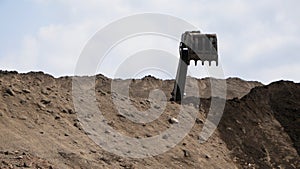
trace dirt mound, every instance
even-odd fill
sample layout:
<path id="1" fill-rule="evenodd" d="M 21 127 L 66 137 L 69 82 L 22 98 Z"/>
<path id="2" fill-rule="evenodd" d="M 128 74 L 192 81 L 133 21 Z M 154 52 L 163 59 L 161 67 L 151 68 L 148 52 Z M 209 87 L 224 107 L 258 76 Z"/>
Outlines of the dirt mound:
<path id="1" fill-rule="evenodd" d="M 130 85 L 130 94 L 132 97 L 136 97 L 147 98 L 150 91 L 154 89 L 159 89 L 163 90 L 168 98 L 170 98 L 174 85 L 174 80 L 162 80 L 151 76 L 147 76 L 142 79 L 137 79 L 129 80 L 133 82 Z M 259 86 L 263 86 L 263 84 L 259 82 L 255 81 L 247 81 L 237 78 L 228 78 L 227 80 L 226 78 L 227 92 L 227 99 L 238 98 L 240 98 L 247 94 L 253 88 Z M 197 89 L 199 89 L 199 96 L 202 98 L 210 98 L 211 96 L 211 85 L 212 83 L 217 84 L 215 87 L 217 88 L 221 88 L 221 86 L 216 86 L 223 83 L 218 83 L 218 81 L 225 81 L 218 79 L 210 78 L 196 79 L 192 77 L 187 77 L 187 86 L 194 87 L 192 86 L 197 86 Z M 191 79 L 193 80 L 188 80 Z"/>
<path id="2" fill-rule="evenodd" d="M 300 85 L 289 81 L 279 81 L 266 86 L 253 88 L 249 94 L 240 99 L 235 99 L 227 101 L 226 107 L 219 128 L 221 134 L 221 138 L 226 142 L 227 146 L 242 167 L 252 166 L 256 168 L 300 168 L 299 147 L 300 121 Z"/>
<path id="3" fill-rule="evenodd" d="M 143 159 L 125 158 L 103 150 L 90 139 L 91 133 L 82 129 L 82 123 L 78 119 L 78 115 L 74 108 L 72 94 L 72 77 L 55 78 L 41 72 L 32 72 L 25 74 L 2 71 L 0 75 L 0 153 L 0 168 L 12 166 L 16 168 L 31 164 L 29 168 L 73 168 L 242 168 L 246 166 L 250 168 L 278 167 L 280 165 L 287 168 L 296 167 L 299 156 L 296 150 L 299 145 L 298 127 L 299 123 L 299 109 L 293 106 L 299 104 L 298 92 L 299 85 L 290 82 L 276 83 L 264 87 L 260 82 L 249 82 L 236 78 L 230 78 L 226 80 L 227 86 L 227 99 L 232 99 L 227 102 L 225 111 L 219 128 L 205 144 L 199 144 L 199 134 L 202 129 L 209 106 L 209 100 L 211 91 L 210 87 L 211 81 L 221 81 L 217 79 L 197 79 L 187 85 L 200 87 L 201 105 L 198 111 L 195 125 L 179 144 L 163 154 Z M 107 122 L 112 128 L 125 135 L 139 139 L 152 137 L 171 127 L 170 117 L 176 117 L 181 106 L 173 102 L 167 101 L 165 109 L 159 118 L 147 124 L 134 123 L 125 117 L 119 114 L 112 99 L 118 96 L 111 91 L 112 80 L 101 75 L 96 75 L 96 99 Z M 121 97 L 125 100 L 130 100 L 137 110 L 147 110 L 153 102 L 159 103 L 159 100 L 148 100 L 149 92 L 154 89 L 161 89 L 169 99 L 174 82 L 173 80 L 163 80 L 148 76 L 142 79 L 117 80 L 123 82 L 130 81 L 129 98 Z M 297 99 L 293 101 L 287 97 L 287 90 L 295 94 L 291 97 Z M 196 108 L 187 102 L 187 110 L 193 110 Z M 14 159 L 22 155 L 23 159 Z M 288 112 L 282 115 L 281 111 Z M 161 109 L 158 105 L 155 109 Z"/>
<path id="4" fill-rule="evenodd" d="M 0 168 L 7 169 L 18 167 L 19 168 L 46 168 L 53 169 L 52 165 L 49 161 L 45 160 L 23 151 L 0 151 L 0 158 L 1 162 L 0 164 Z"/>

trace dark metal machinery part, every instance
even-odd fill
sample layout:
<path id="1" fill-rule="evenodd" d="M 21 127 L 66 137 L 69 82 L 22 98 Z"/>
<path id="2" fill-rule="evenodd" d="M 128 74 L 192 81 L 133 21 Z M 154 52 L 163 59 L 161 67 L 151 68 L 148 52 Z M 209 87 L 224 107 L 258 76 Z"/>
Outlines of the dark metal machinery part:
<path id="1" fill-rule="evenodd" d="M 180 57 L 175 81 L 173 90 L 171 94 L 172 94 L 172 96 L 171 100 L 181 103 L 181 101 L 183 98 L 186 79 L 187 72 L 187 68 L 190 63 L 190 60 L 194 60 L 196 65 L 198 60 L 202 61 L 203 66 L 205 61 L 208 61 L 210 66 L 212 61 L 216 61 L 216 66 L 218 66 L 218 61 L 217 42 L 217 38 L 216 34 L 201 34 L 200 31 L 188 31 L 182 34 L 180 45 L 179 48 Z"/>

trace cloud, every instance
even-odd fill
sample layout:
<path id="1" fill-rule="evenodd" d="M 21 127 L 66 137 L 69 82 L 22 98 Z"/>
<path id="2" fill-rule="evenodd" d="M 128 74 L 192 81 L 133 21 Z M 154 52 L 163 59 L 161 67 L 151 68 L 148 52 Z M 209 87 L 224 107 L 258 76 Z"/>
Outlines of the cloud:
<path id="1" fill-rule="evenodd" d="M 21 48 L 18 52 L 12 51 L 8 53 L 5 57 L 1 57 L 0 60 L 0 67 L 4 67 L 9 70 L 14 70 L 18 69 L 20 71 L 26 71 L 35 70 L 37 65 L 39 49 L 39 46 L 37 41 L 34 37 L 30 36 L 25 36 L 22 40 L 21 44 Z"/>
<path id="2" fill-rule="evenodd" d="M 51 74 L 72 74 L 72 71 L 75 67 L 76 61 L 80 53 L 82 48 L 88 39 L 91 35 L 91 30 L 94 26 L 93 23 L 87 22 L 83 22 L 78 24 L 72 25 L 51 25 L 40 28 L 36 36 L 35 36 L 40 45 L 40 51 L 39 55 L 40 55 L 39 63 L 40 69 L 48 69 L 47 71 L 51 72 Z"/>
<path id="3" fill-rule="evenodd" d="M 115 20 L 128 15 L 144 12 L 155 12 L 169 14 L 184 19 L 198 27 L 204 32 L 218 33 L 220 58 L 227 76 L 238 76 L 247 79 L 255 79 L 267 83 L 274 79 L 283 78 L 287 77 L 296 80 L 300 80 L 297 71 L 288 71 L 289 65 L 293 65 L 293 70 L 300 66 L 300 60 L 297 56 L 297 50 L 300 46 L 300 40 L 296 37 L 300 36 L 300 26 L 298 19 L 300 16 L 300 11 L 297 9 L 300 4 L 298 0 L 293 0 L 285 2 L 278 0 L 245 1 L 235 0 L 222 1 L 218 0 L 214 1 L 203 0 L 173 1 L 172 2 L 165 0 L 141 1 L 137 0 L 129 1 L 115 0 L 111 1 L 101 0 L 100 1 L 92 0 L 83 1 L 77 0 L 33 0 L 29 2 L 53 9 L 52 12 L 58 12 L 61 20 L 57 22 L 42 23 L 35 33 L 24 35 L 21 43 L 21 47 L 9 52 L 4 56 L 0 58 L 2 68 L 11 69 L 17 69 L 21 71 L 37 70 L 43 70 L 56 76 L 67 75 L 72 75 L 78 57 L 85 44 L 96 31 Z M 200 77 L 204 74 L 200 73 L 197 75 Z M 192 69 L 197 73 L 196 67 Z M 138 45 L 135 41 L 132 45 Z M 168 60 L 162 60 L 167 64 Z M 199 71 L 203 69 L 199 67 Z"/>
<path id="4" fill-rule="evenodd" d="M 261 78 L 266 79 L 265 81 L 269 83 L 273 81 L 284 80 L 290 80 L 295 81 L 295 80 L 295 76 L 293 76 L 299 72 L 300 72 L 300 68 L 298 63 L 291 63 L 287 65 L 281 65 L 277 67 L 270 68 L 266 68 L 259 72 L 261 73 L 257 74 L 256 75 L 257 78 Z M 298 82 L 300 82 L 299 80 L 296 80 Z"/>

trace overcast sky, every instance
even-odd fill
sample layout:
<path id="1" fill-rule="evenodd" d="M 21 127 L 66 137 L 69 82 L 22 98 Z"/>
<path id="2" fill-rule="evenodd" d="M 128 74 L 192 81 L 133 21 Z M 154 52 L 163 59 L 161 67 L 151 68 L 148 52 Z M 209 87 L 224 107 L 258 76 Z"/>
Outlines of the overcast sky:
<path id="1" fill-rule="evenodd" d="M 277 80 L 284 79 L 299 82 L 300 62 L 299 52 L 300 46 L 300 8 L 300 0 L 257 0 L 253 1 L 231 0 L 172 0 L 151 0 L 147 1 L 137 0 L 22 0 L 18 1 L 0 0 L 0 18 L 1 22 L 0 33 L 0 70 L 16 70 L 20 72 L 37 71 L 43 71 L 55 76 L 72 75 L 78 58 L 87 41 L 101 28 L 123 17 L 141 13 L 159 13 L 166 14 L 183 19 L 199 28 L 202 32 L 217 33 L 219 42 L 219 53 L 224 72 L 226 77 L 238 77 L 248 80 L 255 80 L 267 83 Z M 202 68 L 190 67 L 195 71 L 202 71 Z M 103 74 L 108 75 L 110 70 L 103 69 Z M 178 53 L 178 46 L 174 46 L 174 51 Z M 107 64 L 113 64 L 114 60 Z M 113 58 L 118 59 L 119 55 Z M 174 66 L 174 70 L 178 67 Z"/>

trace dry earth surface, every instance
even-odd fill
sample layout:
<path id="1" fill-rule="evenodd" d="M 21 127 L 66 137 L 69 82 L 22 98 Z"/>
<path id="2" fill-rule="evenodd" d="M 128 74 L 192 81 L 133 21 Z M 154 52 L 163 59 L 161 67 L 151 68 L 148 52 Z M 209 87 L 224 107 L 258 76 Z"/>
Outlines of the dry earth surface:
<path id="1" fill-rule="evenodd" d="M 300 168 L 300 84 L 287 81 L 279 81 L 266 85 L 252 81 L 246 81 L 236 78 L 226 79 L 227 89 L 227 95 L 225 108 L 223 116 L 217 129 L 211 137 L 203 144 L 199 144 L 199 136 L 210 108 L 211 92 L 210 85 L 212 81 L 223 81 L 215 79 L 196 79 L 186 85 L 197 86 L 200 90 L 200 98 L 187 98 L 182 104 L 189 109 L 197 109 L 197 115 L 195 123 L 190 131 L 179 144 L 162 154 L 146 158 L 128 158 L 116 155 L 101 148 L 90 138 L 91 132 L 85 131 L 78 117 L 78 113 L 74 108 L 72 93 L 72 77 L 55 78 L 41 72 L 32 72 L 24 74 L 14 72 L 0 71 L 0 168 L 128 168 L 260 168 L 264 169 L 273 168 Z M 120 97 L 115 93 L 111 92 L 111 84 L 112 80 L 101 75 L 97 75 L 95 91 L 98 105 L 108 124 L 117 131 L 125 135 L 140 139 L 152 137 L 177 124 L 170 123 L 170 117 L 177 117 L 180 107 L 177 103 L 168 101 L 162 114 L 158 119 L 144 124 L 132 122 L 124 116 L 119 114 L 113 102 L 113 97 Z M 116 80 L 120 83 L 130 82 L 129 97 L 121 97 L 125 100 L 130 100 L 137 110 L 148 110 L 154 102 L 158 103 L 161 101 L 148 98 L 150 92 L 155 89 L 161 89 L 169 99 L 174 80 L 161 80 L 148 76 L 142 79 Z M 196 107 L 194 103 L 200 100 L 201 105 Z"/>

